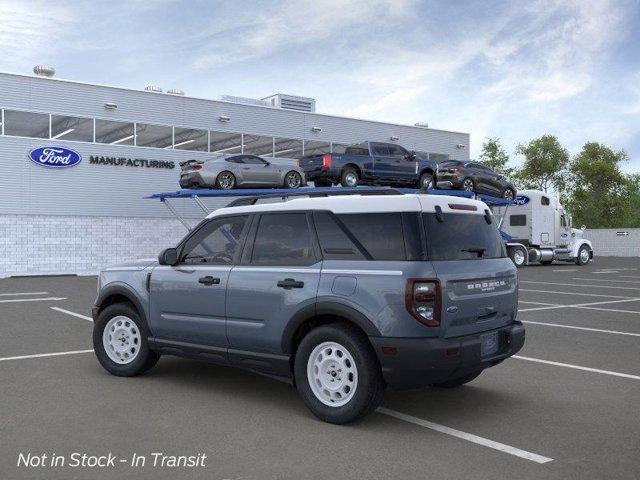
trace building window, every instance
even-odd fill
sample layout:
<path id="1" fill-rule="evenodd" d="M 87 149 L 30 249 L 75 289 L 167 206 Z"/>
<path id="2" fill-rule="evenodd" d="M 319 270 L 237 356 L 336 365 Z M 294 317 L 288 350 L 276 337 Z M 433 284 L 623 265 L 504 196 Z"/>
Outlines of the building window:
<path id="1" fill-rule="evenodd" d="M 266 156 L 273 157 L 273 137 L 267 137 L 263 136 L 243 134 L 243 140 L 243 152 L 249 154 Z"/>
<path id="2" fill-rule="evenodd" d="M 303 156 L 303 142 L 300 140 L 281 138 L 276 137 L 274 140 L 274 150 L 273 157 L 289 158 L 293 158 L 297 159 Z"/>
<path id="3" fill-rule="evenodd" d="M 190 129 L 177 127 L 174 130 L 174 149 L 202 151 L 208 151 L 208 132 L 205 130 Z"/>
<path id="4" fill-rule="evenodd" d="M 224 132 L 220 132 L 210 131 L 210 152 L 222 154 L 231 154 L 242 153 L 242 135 L 240 134 Z"/>
<path id="5" fill-rule="evenodd" d="M 158 125 L 137 123 L 136 126 L 136 146 L 163 148 L 171 148 L 173 144 L 173 131 L 172 127 Z"/>
<path id="6" fill-rule="evenodd" d="M 313 155 L 317 155 L 331 152 L 331 142 L 326 142 L 306 140 L 304 143 L 304 155 L 306 156 Z"/>
<path id="7" fill-rule="evenodd" d="M 51 139 L 57 139 L 88 142 L 93 142 L 93 119 L 68 116 L 52 115 L 51 120 Z"/>
<path id="8" fill-rule="evenodd" d="M 50 119 L 48 114 L 35 113 L 9 110 L 4 110 L 4 131 L 5 135 L 39 138 L 49 138 L 49 121 Z"/>
<path id="9" fill-rule="evenodd" d="M 125 145 L 134 145 L 134 123 L 106 120 L 96 119 L 95 126 L 95 141 L 98 143 Z"/>

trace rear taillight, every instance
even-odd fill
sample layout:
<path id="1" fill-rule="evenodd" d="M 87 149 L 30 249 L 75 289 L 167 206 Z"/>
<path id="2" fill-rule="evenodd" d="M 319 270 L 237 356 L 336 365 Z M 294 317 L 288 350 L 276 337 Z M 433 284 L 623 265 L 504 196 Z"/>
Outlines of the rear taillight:
<path id="1" fill-rule="evenodd" d="M 200 170 L 202 169 L 202 165 L 198 164 L 197 164 L 192 167 L 194 171 L 195 170 Z"/>
<path id="2" fill-rule="evenodd" d="M 405 302 L 407 311 L 417 320 L 424 325 L 430 327 L 436 327 L 440 325 L 441 307 L 441 291 L 439 281 L 433 280 L 409 279 L 407 283 L 405 295 Z"/>
<path id="3" fill-rule="evenodd" d="M 452 173 L 458 173 L 462 170 L 458 167 L 453 167 L 455 168 L 451 168 L 448 170 Z"/>
<path id="4" fill-rule="evenodd" d="M 322 168 L 327 169 L 331 167 L 331 155 L 329 154 L 324 154 L 322 158 Z"/>

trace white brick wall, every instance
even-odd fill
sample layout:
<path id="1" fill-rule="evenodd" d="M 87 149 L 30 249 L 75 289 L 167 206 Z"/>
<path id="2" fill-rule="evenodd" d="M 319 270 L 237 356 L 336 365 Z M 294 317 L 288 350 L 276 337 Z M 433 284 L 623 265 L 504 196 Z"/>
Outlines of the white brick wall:
<path id="1" fill-rule="evenodd" d="M 64 216 L 13 215 L 0 215 L 0 277 L 15 275 L 50 274 L 96 274 L 102 267 L 139 258 L 155 258 L 163 248 L 175 245 L 186 233 L 186 229 L 179 221 L 167 218 L 110 217 Z"/>
<path id="2" fill-rule="evenodd" d="M 640 257 L 640 228 L 620 228 L 618 229 L 589 229 L 585 231 L 585 238 L 592 242 L 595 256 L 639 257 Z M 628 232 L 628 235 L 618 235 L 624 232 Z"/>

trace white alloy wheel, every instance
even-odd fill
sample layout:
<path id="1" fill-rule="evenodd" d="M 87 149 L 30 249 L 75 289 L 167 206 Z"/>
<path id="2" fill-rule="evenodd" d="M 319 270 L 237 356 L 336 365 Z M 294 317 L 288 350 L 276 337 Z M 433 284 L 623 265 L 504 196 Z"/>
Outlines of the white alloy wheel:
<path id="1" fill-rule="evenodd" d="M 580 261 L 584 264 L 588 263 L 590 254 L 588 248 L 581 248 L 579 254 Z"/>
<path id="2" fill-rule="evenodd" d="M 140 329 L 132 319 L 126 316 L 119 315 L 114 317 L 108 322 L 103 331 L 103 343 L 104 349 L 108 357 L 115 363 L 122 365 L 131 363 L 138 356 L 141 346 L 141 342 Z"/>
<path id="3" fill-rule="evenodd" d="M 324 404 L 333 407 L 339 407 L 348 403 L 356 393 L 358 378 L 358 372 L 352 355 L 347 349 L 338 343 L 329 341 L 317 345 L 309 356 L 307 363 L 307 379 L 311 389 L 316 398 Z"/>
<path id="4" fill-rule="evenodd" d="M 513 261 L 516 266 L 520 266 L 524 265 L 525 261 L 525 254 L 521 248 L 518 248 L 514 250 L 513 255 Z"/>

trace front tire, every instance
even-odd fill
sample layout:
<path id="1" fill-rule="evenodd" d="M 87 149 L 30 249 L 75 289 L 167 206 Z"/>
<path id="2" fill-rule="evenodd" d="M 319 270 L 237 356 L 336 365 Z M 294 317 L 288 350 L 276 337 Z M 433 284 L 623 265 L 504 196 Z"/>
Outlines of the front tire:
<path id="1" fill-rule="evenodd" d="M 516 267 L 520 268 L 526 265 L 527 255 L 527 250 L 521 247 L 508 247 L 508 254 L 510 258 Z"/>
<path id="2" fill-rule="evenodd" d="M 345 424 L 360 419 L 376 409 L 382 400 L 385 386 L 380 367 L 374 352 L 365 335 L 354 327 L 344 324 L 331 324 L 320 326 L 310 331 L 302 340 L 295 354 L 294 373 L 297 389 L 304 402 L 314 415 L 325 422 L 336 424 Z"/>
<path id="3" fill-rule="evenodd" d="M 285 175 L 285 179 L 284 184 L 285 188 L 296 189 L 300 187 L 302 183 L 302 177 L 298 172 L 294 171 L 290 171 Z"/>
<path id="4" fill-rule="evenodd" d="M 514 190 L 510 188 L 507 188 L 503 190 L 502 194 L 502 198 L 509 200 L 515 200 L 515 192 Z"/>
<path id="5" fill-rule="evenodd" d="M 588 246 L 586 245 L 582 245 L 579 250 L 576 259 L 576 264 L 582 266 L 586 265 L 590 260 L 590 250 Z"/>
<path id="6" fill-rule="evenodd" d="M 94 351 L 101 365 L 110 373 L 117 376 L 135 376 L 144 373 L 156 364 L 160 356 L 149 349 L 148 342 L 149 332 L 146 324 L 134 307 L 128 303 L 115 303 L 104 308 L 100 313 L 94 325 L 93 336 Z"/>

